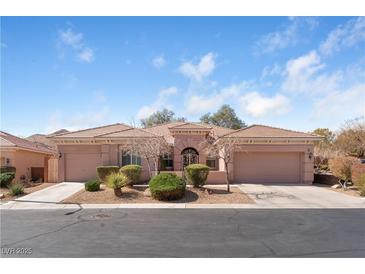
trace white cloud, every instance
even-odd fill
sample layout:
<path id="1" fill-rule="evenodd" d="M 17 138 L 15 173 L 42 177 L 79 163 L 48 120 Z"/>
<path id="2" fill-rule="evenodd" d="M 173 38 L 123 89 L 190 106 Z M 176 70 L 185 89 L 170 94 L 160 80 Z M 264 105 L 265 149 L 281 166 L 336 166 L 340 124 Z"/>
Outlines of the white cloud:
<path id="1" fill-rule="evenodd" d="M 77 49 L 81 48 L 83 45 L 83 34 L 81 33 L 76 33 L 69 28 L 65 31 L 61 31 L 59 32 L 61 41 L 65 44 Z"/>
<path id="2" fill-rule="evenodd" d="M 342 49 L 351 47 L 361 42 L 365 42 L 365 17 L 360 17 L 348 20 L 345 24 L 337 26 L 334 30 L 330 32 L 325 41 L 321 43 L 319 48 L 321 53 L 325 55 L 330 55 L 341 50 Z"/>
<path id="3" fill-rule="evenodd" d="M 163 67 L 167 64 L 167 62 L 164 57 L 163 55 L 158 55 L 160 56 L 156 56 L 152 61 L 153 66 L 158 69 L 159 69 Z"/>
<path id="4" fill-rule="evenodd" d="M 166 108 L 171 109 L 172 107 L 167 101 L 169 96 L 170 96 L 174 95 L 178 93 L 178 89 L 175 87 L 170 87 L 160 91 L 156 100 L 150 105 L 146 105 L 141 107 L 138 112 L 136 116 L 137 119 L 142 119 L 146 118 L 155 112 L 162 109 L 162 108 Z"/>
<path id="5" fill-rule="evenodd" d="M 290 109 L 290 102 L 288 98 L 280 94 L 276 94 L 275 96 L 271 97 L 266 97 L 257 92 L 250 92 L 240 97 L 240 101 L 241 107 L 243 111 L 256 118 L 261 118 L 266 116 L 279 115 L 287 113 Z"/>
<path id="6" fill-rule="evenodd" d="M 339 83 L 342 79 L 342 72 L 338 71 L 331 74 L 320 73 L 325 67 L 316 51 L 312 51 L 306 55 L 300 57 L 295 59 L 292 59 L 287 62 L 284 75 L 286 76 L 282 85 L 282 90 L 285 91 L 295 93 L 305 93 L 309 94 L 320 93 L 326 93 L 332 91 L 338 87 Z"/>
<path id="7" fill-rule="evenodd" d="M 214 54 L 210 52 L 201 58 L 198 64 L 194 64 L 190 61 L 182 63 L 178 70 L 185 76 L 191 79 L 193 79 L 197 81 L 201 81 L 204 77 L 208 76 L 214 71 L 215 67 L 215 56 Z"/>
<path id="8" fill-rule="evenodd" d="M 94 53 L 93 49 L 90 48 L 85 45 L 83 34 L 74 32 L 71 28 L 70 28 L 65 31 L 61 30 L 60 32 L 59 30 L 59 39 L 60 41 L 63 45 L 71 47 L 76 53 L 78 60 L 82 61 L 83 62 L 90 63 L 94 61 L 95 60 Z"/>
<path id="9" fill-rule="evenodd" d="M 262 36 L 255 44 L 254 52 L 257 54 L 261 54 L 270 53 L 286 48 L 290 46 L 294 46 L 299 41 L 300 37 L 299 33 L 302 28 L 306 28 L 313 29 L 318 25 L 318 21 L 314 18 L 306 17 L 290 17 L 289 20 L 290 21 L 282 30 L 269 33 Z"/>
<path id="10" fill-rule="evenodd" d="M 261 75 L 261 79 L 263 79 L 267 77 L 275 76 L 276 75 L 280 75 L 282 73 L 282 69 L 280 65 L 276 64 L 272 65 L 269 65 L 265 66 L 263 70 Z"/>
<path id="11" fill-rule="evenodd" d="M 73 114 L 69 116 L 61 115 L 61 112 L 56 112 L 50 115 L 48 121 L 45 131 L 49 133 L 56 131 L 60 129 L 66 129 L 71 131 L 89 128 L 105 124 L 105 121 L 108 117 L 110 113 L 110 110 L 108 106 L 99 107 L 92 111 L 81 112 Z"/>
<path id="12" fill-rule="evenodd" d="M 79 60 L 89 63 L 94 61 L 94 53 L 92 49 L 88 48 L 84 48 L 78 55 Z"/>
<path id="13" fill-rule="evenodd" d="M 313 117 L 317 119 L 321 119 L 326 120 L 333 122 L 338 122 L 342 123 L 345 119 L 351 119 L 358 116 L 365 115 L 365 83 L 360 83 L 353 86 L 347 89 L 340 91 L 335 91 L 328 95 L 320 99 L 316 102 L 314 106 Z"/>
<path id="14" fill-rule="evenodd" d="M 201 114 L 206 112 L 211 111 L 221 106 L 225 101 L 229 99 L 235 98 L 240 94 L 241 90 L 248 86 L 246 82 L 242 82 L 242 83 L 229 86 L 216 93 L 209 96 L 195 95 L 189 96 L 189 97 L 186 103 L 186 112 L 190 115 L 194 115 Z"/>

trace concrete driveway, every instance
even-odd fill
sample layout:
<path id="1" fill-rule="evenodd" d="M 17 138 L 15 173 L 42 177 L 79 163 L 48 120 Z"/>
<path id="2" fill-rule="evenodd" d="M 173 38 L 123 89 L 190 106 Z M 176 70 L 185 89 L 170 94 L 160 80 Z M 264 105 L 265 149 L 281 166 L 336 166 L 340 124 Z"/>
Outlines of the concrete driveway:
<path id="1" fill-rule="evenodd" d="M 238 187 L 255 201 L 258 206 L 264 208 L 365 208 L 365 198 L 356 197 L 311 185 L 273 185 L 251 184 L 242 184 Z"/>

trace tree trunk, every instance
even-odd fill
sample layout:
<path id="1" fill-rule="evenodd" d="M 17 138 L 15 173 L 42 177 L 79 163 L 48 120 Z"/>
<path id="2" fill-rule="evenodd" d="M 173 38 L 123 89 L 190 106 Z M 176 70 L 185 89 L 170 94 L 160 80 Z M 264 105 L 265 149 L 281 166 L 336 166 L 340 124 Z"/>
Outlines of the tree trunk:
<path id="1" fill-rule="evenodd" d="M 152 173 L 151 166 L 149 160 L 149 158 L 146 158 L 148 166 L 150 178 L 152 178 Z"/>
<path id="2" fill-rule="evenodd" d="M 122 196 L 122 192 L 121 188 L 116 188 L 114 189 L 114 193 L 117 197 L 121 197 Z"/>
<path id="3" fill-rule="evenodd" d="M 229 164 L 225 163 L 225 167 L 226 179 L 227 188 L 227 192 L 230 192 L 230 185 L 229 178 L 228 165 Z"/>

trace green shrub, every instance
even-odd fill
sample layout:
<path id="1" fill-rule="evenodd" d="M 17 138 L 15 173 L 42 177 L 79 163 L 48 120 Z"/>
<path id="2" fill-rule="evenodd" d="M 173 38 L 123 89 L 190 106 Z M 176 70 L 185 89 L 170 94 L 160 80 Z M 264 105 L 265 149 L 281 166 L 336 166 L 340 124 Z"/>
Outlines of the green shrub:
<path id="1" fill-rule="evenodd" d="M 119 171 L 119 167 L 117 166 L 99 166 L 98 168 L 97 166 L 97 171 L 98 179 L 103 182 L 105 182 L 107 177 L 112 173 L 118 173 Z"/>
<path id="2" fill-rule="evenodd" d="M 111 173 L 106 179 L 106 185 L 111 188 L 114 189 L 114 192 L 116 196 L 120 197 L 122 193 L 121 190 L 121 188 L 129 184 L 130 180 L 127 176 L 122 173 Z"/>
<path id="3" fill-rule="evenodd" d="M 9 190 L 10 195 L 13 196 L 17 196 L 23 194 L 24 194 L 24 188 L 22 184 L 18 183 L 10 185 Z"/>
<path id="4" fill-rule="evenodd" d="M 121 172 L 127 176 L 130 180 L 130 183 L 128 184 L 132 185 L 136 184 L 140 179 L 142 168 L 140 165 L 127 165 L 120 168 L 120 172 Z"/>
<path id="5" fill-rule="evenodd" d="M 0 169 L 0 173 L 14 172 L 14 173 L 16 172 L 16 168 L 12 166 L 1 166 Z"/>
<path id="6" fill-rule="evenodd" d="M 15 172 L 4 172 L 6 173 L 1 173 L 0 176 L 0 186 L 3 187 L 8 187 L 10 185 L 12 181 L 15 177 Z"/>
<path id="7" fill-rule="evenodd" d="M 203 164 L 193 164 L 189 165 L 185 168 L 186 172 L 186 177 L 189 183 L 193 184 L 194 187 L 200 187 L 204 185 L 207 179 L 209 172 L 209 167 Z"/>
<path id="8" fill-rule="evenodd" d="M 155 176 L 149 181 L 149 186 L 152 197 L 158 200 L 174 200 L 181 199 L 185 194 L 185 184 L 183 180 L 175 174 L 169 173 L 162 173 Z"/>
<path id="9" fill-rule="evenodd" d="M 100 181 L 96 180 L 90 180 L 85 183 L 85 190 L 91 192 L 99 191 L 100 189 Z"/>

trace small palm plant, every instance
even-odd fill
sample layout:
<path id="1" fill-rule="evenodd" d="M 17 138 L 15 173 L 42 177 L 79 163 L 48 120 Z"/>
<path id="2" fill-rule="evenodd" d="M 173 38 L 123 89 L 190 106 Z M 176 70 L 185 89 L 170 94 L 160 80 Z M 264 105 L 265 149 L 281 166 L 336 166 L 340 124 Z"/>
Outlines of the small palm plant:
<path id="1" fill-rule="evenodd" d="M 125 175 L 121 173 L 111 173 L 106 179 L 106 185 L 109 187 L 114 189 L 114 193 L 117 197 L 121 197 L 122 193 L 122 192 L 121 188 L 129 184 L 130 183 L 130 179 Z"/>

